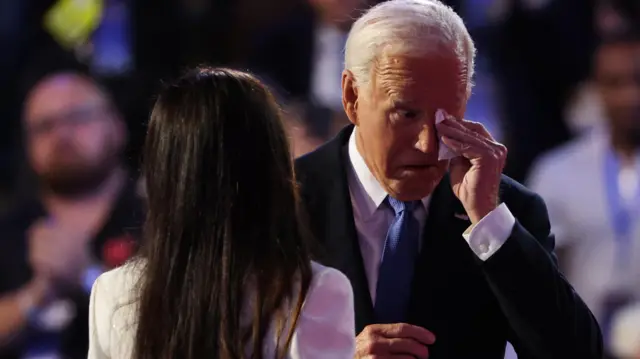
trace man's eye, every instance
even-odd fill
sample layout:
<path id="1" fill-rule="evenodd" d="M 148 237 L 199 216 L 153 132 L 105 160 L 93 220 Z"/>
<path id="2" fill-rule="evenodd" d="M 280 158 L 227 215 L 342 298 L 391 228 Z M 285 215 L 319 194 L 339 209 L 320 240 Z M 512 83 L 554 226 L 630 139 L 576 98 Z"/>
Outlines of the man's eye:
<path id="1" fill-rule="evenodd" d="M 398 110 L 397 112 L 400 117 L 403 118 L 410 119 L 414 119 L 419 116 L 417 111 L 407 110 Z"/>

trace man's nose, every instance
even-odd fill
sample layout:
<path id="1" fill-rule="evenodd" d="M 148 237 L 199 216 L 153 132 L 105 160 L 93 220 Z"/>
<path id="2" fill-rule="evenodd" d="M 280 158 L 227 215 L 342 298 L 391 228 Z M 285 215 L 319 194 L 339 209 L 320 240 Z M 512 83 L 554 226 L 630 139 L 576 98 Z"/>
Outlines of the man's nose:
<path id="1" fill-rule="evenodd" d="M 434 150 L 434 146 L 436 138 L 435 134 L 435 130 L 431 127 L 425 124 L 421 128 L 418 134 L 416 143 L 415 144 L 415 148 L 419 151 L 423 153 L 427 153 Z"/>
<path id="2" fill-rule="evenodd" d="M 74 128 L 73 124 L 72 124 L 62 121 L 55 123 L 51 130 L 51 135 L 56 138 L 63 139 L 67 139 L 73 136 Z"/>

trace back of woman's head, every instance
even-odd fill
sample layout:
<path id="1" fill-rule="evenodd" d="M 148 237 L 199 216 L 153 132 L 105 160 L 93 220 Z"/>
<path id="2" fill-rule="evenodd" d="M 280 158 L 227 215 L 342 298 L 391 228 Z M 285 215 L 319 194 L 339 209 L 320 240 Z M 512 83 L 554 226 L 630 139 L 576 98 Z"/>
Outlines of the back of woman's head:
<path id="1" fill-rule="evenodd" d="M 134 355 L 136 359 L 242 358 L 245 349 L 250 348 L 255 358 L 260 358 L 264 335 L 272 320 L 279 323 L 281 348 L 285 348 L 291 333 L 283 323 L 286 317 L 297 318 L 310 278 L 310 261 L 299 221 L 297 195 L 291 157 L 278 106 L 269 91 L 251 75 L 230 69 L 199 68 L 189 72 L 161 91 L 152 112 L 144 152 L 144 170 L 148 200 L 148 215 L 142 252 L 144 268 L 139 287 L 139 317 Z M 250 301 L 249 326 L 241 325 L 241 313 Z M 295 290 L 300 282 L 301 291 Z"/>

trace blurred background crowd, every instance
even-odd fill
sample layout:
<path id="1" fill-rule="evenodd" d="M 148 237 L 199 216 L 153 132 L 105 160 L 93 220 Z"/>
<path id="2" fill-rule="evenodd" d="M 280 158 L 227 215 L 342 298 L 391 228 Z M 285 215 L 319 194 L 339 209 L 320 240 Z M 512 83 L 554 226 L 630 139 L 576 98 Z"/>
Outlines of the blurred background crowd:
<path id="1" fill-rule="evenodd" d="M 98 273 L 118 265 L 134 253 L 143 217 L 143 190 L 138 184 L 139 154 L 154 93 L 163 79 L 171 78 L 187 66 L 205 63 L 252 70 L 274 88 L 282 103 L 296 156 L 309 152 L 333 136 L 347 122 L 342 110 L 340 85 L 344 44 L 352 19 L 375 0 L 0 0 L 0 358 L 86 358 L 87 290 Z M 611 323 L 623 313 L 633 313 L 640 300 L 640 217 L 640 59 L 640 0 L 447 0 L 465 20 L 478 49 L 475 85 L 465 117 L 483 123 L 509 150 L 506 174 L 530 186 L 545 198 L 554 230 L 560 267 L 601 323 L 608 346 L 612 347 Z M 640 338 L 629 335 L 615 354 L 620 359 L 640 359 Z M 627 154 L 628 161 L 617 161 L 612 149 Z M 630 329 L 640 322 L 624 319 Z"/>

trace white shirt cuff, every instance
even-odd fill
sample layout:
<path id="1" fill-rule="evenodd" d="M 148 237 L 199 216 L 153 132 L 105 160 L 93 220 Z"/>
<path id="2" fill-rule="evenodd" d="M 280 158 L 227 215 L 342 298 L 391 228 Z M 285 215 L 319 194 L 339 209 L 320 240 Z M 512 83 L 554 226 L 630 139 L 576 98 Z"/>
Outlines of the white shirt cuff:
<path id="1" fill-rule="evenodd" d="M 484 217 L 476 224 L 469 227 L 463 234 L 464 238 L 468 243 L 473 252 L 483 261 L 485 261 L 498 251 L 502 245 L 506 242 L 512 231 L 515 224 L 515 218 L 507 207 L 504 202 L 495 209 Z"/>

